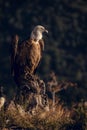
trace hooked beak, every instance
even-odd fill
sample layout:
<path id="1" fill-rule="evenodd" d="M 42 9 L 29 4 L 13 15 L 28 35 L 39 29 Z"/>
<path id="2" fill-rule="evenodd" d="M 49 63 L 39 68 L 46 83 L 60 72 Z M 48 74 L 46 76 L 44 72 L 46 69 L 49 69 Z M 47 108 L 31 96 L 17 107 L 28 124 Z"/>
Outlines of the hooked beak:
<path id="1" fill-rule="evenodd" d="M 45 32 L 48 33 L 48 30 L 45 29 Z"/>

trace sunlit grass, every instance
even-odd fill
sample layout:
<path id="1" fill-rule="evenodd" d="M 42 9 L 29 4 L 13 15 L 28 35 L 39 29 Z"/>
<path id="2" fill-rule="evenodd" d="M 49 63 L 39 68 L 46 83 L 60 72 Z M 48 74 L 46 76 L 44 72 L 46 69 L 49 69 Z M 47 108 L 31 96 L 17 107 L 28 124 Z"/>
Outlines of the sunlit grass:
<path id="1" fill-rule="evenodd" d="M 4 110 L 1 110 L 0 115 L 0 128 L 10 128 L 14 126 L 17 127 L 24 128 L 28 128 L 34 130 L 38 129 L 43 130 L 68 130 L 66 129 L 71 130 L 69 129 L 75 130 L 75 129 L 77 130 L 80 126 L 81 130 L 86 130 L 87 126 L 86 125 L 87 118 L 86 116 L 87 112 L 86 114 L 86 110 L 82 105 L 81 103 L 78 107 L 77 109 L 73 108 L 70 110 L 69 111 L 66 107 L 65 109 L 60 103 L 59 105 L 55 106 L 55 110 L 51 108 L 49 111 L 39 110 L 39 113 L 35 114 L 37 115 L 32 115 L 26 112 L 22 111 L 22 113 L 21 113 L 19 108 L 15 104 L 15 107 L 13 104 L 13 108 L 11 105 L 5 113 Z"/>

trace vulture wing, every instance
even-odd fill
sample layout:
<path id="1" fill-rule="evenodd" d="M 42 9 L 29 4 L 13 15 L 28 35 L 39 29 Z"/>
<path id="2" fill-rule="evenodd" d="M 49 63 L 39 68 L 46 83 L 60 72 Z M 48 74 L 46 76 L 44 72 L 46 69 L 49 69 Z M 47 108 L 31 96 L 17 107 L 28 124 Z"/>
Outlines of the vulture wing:
<path id="1" fill-rule="evenodd" d="M 15 59 L 17 54 L 18 48 L 18 43 L 19 39 L 18 35 L 15 35 L 13 39 L 12 38 L 11 49 L 11 73 L 13 77 L 14 75 L 14 67 Z"/>
<path id="2" fill-rule="evenodd" d="M 44 48 L 44 44 L 43 40 L 40 40 L 37 44 L 36 41 L 30 39 L 28 40 L 27 40 L 19 44 L 15 42 L 17 41 L 15 40 L 13 41 L 15 41 L 13 45 L 16 47 L 13 47 L 13 51 L 12 58 L 13 58 L 12 63 L 12 68 L 14 76 L 16 83 L 20 83 L 21 77 L 26 77 L 27 74 L 34 74 L 40 62 L 42 55 L 42 51 Z"/>
<path id="3" fill-rule="evenodd" d="M 43 50 L 44 52 L 44 40 L 42 38 L 39 42 L 41 49 L 41 54 Z"/>
<path id="4" fill-rule="evenodd" d="M 36 69 L 37 68 L 39 63 L 42 56 L 40 55 L 42 55 L 42 51 L 44 48 L 44 44 L 43 40 L 39 41 L 39 42 L 37 45 L 35 41 L 31 40 L 26 40 L 28 41 L 25 41 L 19 45 L 18 50 L 18 52 L 16 56 L 15 63 L 15 73 L 17 70 L 17 74 L 19 73 L 20 76 L 22 73 L 29 73 L 34 74 Z"/>
<path id="5" fill-rule="evenodd" d="M 38 52 L 40 53 L 40 56 L 38 57 L 38 61 L 36 62 L 35 67 L 34 73 L 36 73 L 38 67 L 40 63 L 42 57 L 42 53 L 44 50 L 44 40 L 42 39 L 40 40 L 39 41 L 39 48 L 40 48 Z"/>

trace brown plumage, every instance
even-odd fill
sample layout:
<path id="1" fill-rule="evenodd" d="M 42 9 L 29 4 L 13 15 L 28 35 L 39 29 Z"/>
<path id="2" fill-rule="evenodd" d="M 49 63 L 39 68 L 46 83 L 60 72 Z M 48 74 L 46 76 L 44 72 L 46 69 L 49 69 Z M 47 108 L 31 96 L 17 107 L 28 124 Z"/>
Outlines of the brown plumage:
<path id="1" fill-rule="evenodd" d="M 14 75 L 14 63 L 15 65 L 14 61 L 15 63 L 15 58 L 17 54 L 18 50 L 17 51 L 18 47 L 18 43 L 19 39 L 18 35 L 15 35 L 13 39 L 12 38 L 11 51 L 11 73 L 13 77 Z"/>
<path id="2" fill-rule="evenodd" d="M 39 25 L 40 26 L 36 26 L 32 32 L 30 37 L 29 40 L 27 40 L 22 43 L 18 44 L 18 39 L 19 39 L 17 35 L 15 37 L 12 44 L 12 48 L 11 52 L 12 50 L 11 57 L 11 70 L 12 74 L 14 77 L 16 82 L 19 82 L 19 78 L 23 76 L 24 77 L 26 77 L 27 74 L 34 74 L 36 69 L 37 69 L 37 68 L 42 56 L 42 52 L 44 49 L 44 42 L 42 38 L 42 34 L 45 30 L 47 32 L 44 27 Z"/>
<path id="3" fill-rule="evenodd" d="M 20 45 L 19 45 L 17 54 L 15 58 L 15 66 L 16 68 L 14 68 L 15 73 L 17 68 L 17 72 L 17 73 L 23 71 L 25 71 L 22 73 L 28 73 L 28 72 L 32 74 L 33 74 L 39 63 L 41 58 L 42 52 L 43 49 L 41 45 L 45 43 L 41 40 L 38 44 L 35 44 L 35 41 L 31 40 L 29 40 L 24 42 Z"/>

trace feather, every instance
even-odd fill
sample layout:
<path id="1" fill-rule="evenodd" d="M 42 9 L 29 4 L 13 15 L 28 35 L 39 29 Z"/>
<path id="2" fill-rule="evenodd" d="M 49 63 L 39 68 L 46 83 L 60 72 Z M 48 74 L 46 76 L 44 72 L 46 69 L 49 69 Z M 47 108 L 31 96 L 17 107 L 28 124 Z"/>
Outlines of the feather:
<path id="1" fill-rule="evenodd" d="M 17 54 L 18 48 L 18 43 L 19 39 L 18 35 L 15 35 L 13 39 L 12 38 L 11 49 L 11 73 L 13 77 L 14 75 L 14 66 L 15 58 Z"/>
<path id="2" fill-rule="evenodd" d="M 20 79 L 21 77 L 25 78 L 27 74 L 35 74 L 35 72 L 40 62 L 42 56 L 42 52 L 44 49 L 44 42 L 42 38 L 42 34 L 44 31 L 48 31 L 42 26 L 38 25 L 38 27 L 37 25 L 31 33 L 31 35 L 29 39 L 25 41 L 20 44 L 18 44 L 18 41 L 19 39 L 17 35 L 15 36 L 12 43 L 12 47 L 11 62 L 11 67 L 12 73 L 14 76 L 14 78 L 17 84 L 20 84 Z"/>

